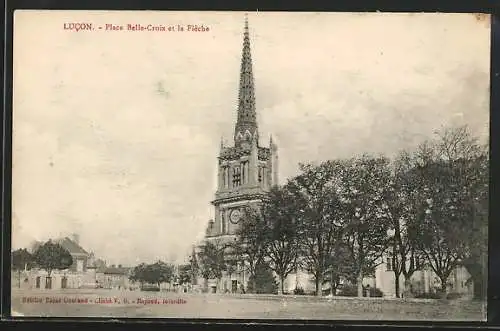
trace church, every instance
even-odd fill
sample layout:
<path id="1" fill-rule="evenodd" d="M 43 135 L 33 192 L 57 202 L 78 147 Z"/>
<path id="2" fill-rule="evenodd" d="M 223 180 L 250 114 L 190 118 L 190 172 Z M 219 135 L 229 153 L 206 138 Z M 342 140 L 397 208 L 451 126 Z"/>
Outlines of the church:
<path id="1" fill-rule="evenodd" d="M 232 146 L 226 146 L 221 142 L 220 151 L 218 157 L 218 177 L 215 197 L 212 203 L 214 210 L 214 219 L 209 221 L 204 242 L 211 242 L 220 246 L 236 240 L 236 234 L 242 214 L 241 208 L 245 206 L 254 206 L 262 200 L 271 187 L 278 184 L 278 147 L 271 136 L 266 146 L 261 146 L 257 118 L 253 66 L 251 52 L 248 19 L 245 18 L 238 98 L 237 117 L 234 129 L 233 142 Z M 246 289 L 249 276 L 240 261 L 232 274 L 225 273 L 219 284 L 213 279 L 206 284 L 211 292 L 235 292 L 241 289 Z M 299 279 L 292 274 L 287 281 L 291 291 L 296 287 Z M 314 284 L 310 281 L 310 286 L 300 286 L 313 288 Z M 202 248 L 203 242 L 198 248 Z M 204 282 L 200 278 L 199 283 Z"/>

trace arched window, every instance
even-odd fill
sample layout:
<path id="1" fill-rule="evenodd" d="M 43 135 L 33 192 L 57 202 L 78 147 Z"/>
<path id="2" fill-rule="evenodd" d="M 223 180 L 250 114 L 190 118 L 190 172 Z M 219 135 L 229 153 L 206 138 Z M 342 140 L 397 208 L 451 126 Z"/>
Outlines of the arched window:
<path id="1" fill-rule="evenodd" d="M 237 187 L 241 185 L 241 168 L 238 166 L 233 168 L 233 187 Z"/>
<path id="2" fill-rule="evenodd" d="M 243 161 L 242 164 L 241 168 L 242 170 L 242 177 L 241 181 L 243 185 L 244 184 L 248 183 L 248 161 Z"/>

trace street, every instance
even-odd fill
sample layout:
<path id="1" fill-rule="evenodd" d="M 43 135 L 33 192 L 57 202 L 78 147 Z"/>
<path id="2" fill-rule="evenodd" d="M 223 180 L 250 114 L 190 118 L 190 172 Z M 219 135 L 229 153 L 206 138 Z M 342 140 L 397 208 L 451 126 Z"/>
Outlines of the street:
<path id="1" fill-rule="evenodd" d="M 26 290 L 13 289 L 12 298 L 12 316 L 88 317 L 141 318 L 198 318 L 241 319 L 303 319 L 326 320 L 413 320 L 478 321 L 486 319 L 485 307 L 479 302 L 406 301 L 400 300 L 372 298 L 368 299 L 344 298 L 336 297 L 332 299 L 324 298 L 294 296 L 277 297 L 242 295 L 191 294 L 102 290 L 66 290 L 62 291 Z"/>

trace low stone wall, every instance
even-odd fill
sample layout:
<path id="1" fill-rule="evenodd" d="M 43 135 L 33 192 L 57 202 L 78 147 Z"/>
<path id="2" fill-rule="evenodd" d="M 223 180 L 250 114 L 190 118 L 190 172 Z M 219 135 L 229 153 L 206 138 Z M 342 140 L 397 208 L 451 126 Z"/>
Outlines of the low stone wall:
<path id="1" fill-rule="evenodd" d="M 272 300 L 281 300 L 308 301 L 312 302 L 325 301 L 349 300 L 360 301 L 390 301 L 413 302 L 435 302 L 439 300 L 435 299 L 426 299 L 408 298 L 404 299 L 400 298 L 374 297 L 357 297 L 335 296 L 321 296 L 321 297 L 309 295 L 281 295 L 259 294 L 206 294 L 213 296 L 225 296 L 243 299 L 249 299 Z"/>

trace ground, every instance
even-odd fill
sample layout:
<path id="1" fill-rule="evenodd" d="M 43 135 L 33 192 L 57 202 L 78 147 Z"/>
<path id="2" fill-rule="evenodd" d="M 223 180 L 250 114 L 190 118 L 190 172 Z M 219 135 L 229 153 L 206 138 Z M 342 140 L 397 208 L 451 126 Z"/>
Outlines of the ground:
<path id="1" fill-rule="evenodd" d="M 486 315 L 484 305 L 479 302 L 433 301 L 409 301 L 375 298 L 322 298 L 294 296 L 279 297 L 273 296 L 199 294 L 188 294 L 107 290 L 26 290 L 12 289 L 12 315 L 17 316 L 86 317 L 108 317 L 121 318 L 125 317 L 144 318 L 211 318 L 260 319 L 303 319 L 326 320 L 434 320 L 477 321 L 484 320 Z M 67 301 L 75 298 L 87 299 L 87 303 L 45 303 L 48 300 L 52 301 L 63 300 Z M 149 299 L 157 299 L 159 303 L 138 303 L 137 299 Z M 44 303 L 22 303 L 23 299 L 36 299 Z M 112 303 L 96 303 L 97 298 L 109 299 Z"/>

